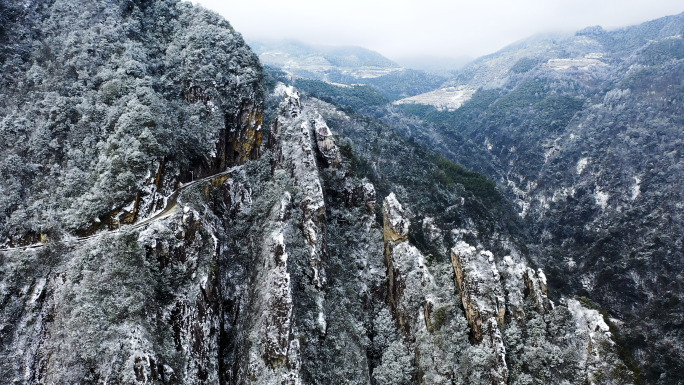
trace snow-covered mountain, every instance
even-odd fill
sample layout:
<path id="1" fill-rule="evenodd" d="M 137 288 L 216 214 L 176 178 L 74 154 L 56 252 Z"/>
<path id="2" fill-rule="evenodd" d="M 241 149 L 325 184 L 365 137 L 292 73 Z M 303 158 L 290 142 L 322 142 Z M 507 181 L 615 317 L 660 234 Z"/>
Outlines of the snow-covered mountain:
<path id="1" fill-rule="evenodd" d="M 259 58 L 225 19 L 183 1 L 52 1 L 0 2 L 0 340 L 0 379 L 7 384 L 509 384 L 615 384 L 680 382 L 682 357 L 682 190 L 682 15 L 611 33 L 594 27 L 554 43 L 543 39 L 477 60 L 446 85 L 460 106 L 442 110 L 418 104 L 390 104 L 442 79 L 402 69 L 373 52 L 357 48 L 331 49 L 288 43 L 267 53 L 291 69 L 263 68 Z M 312 79 L 299 78 L 291 85 L 292 68 L 310 72 Z"/>
<path id="2" fill-rule="evenodd" d="M 438 87 L 446 81 L 446 77 L 412 69 L 404 68 L 376 52 L 361 47 L 311 46 L 300 42 L 288 40 L 281 41 L 254 41 L 249 43 L 264 65 L 276 67 L 295 80 L 304 79 L 320 81 L 336 85 L 346 85 L 351 86 L 365 85 L 369 86 L 390 100 L 394 100 L 428 91 Z"/>
<path id="3" fill-rule="evenodd" d="M 312 76 L 323 79 L 327 77 L 341 76 L 347 76 L 360 79 L 377 77 L 401 70 L 399 65 L 376 52 L 361 47 L 311 46 L 294 40 L 276 40 L 274 41 L 250 41 L 249 44 L 258 55 L 263 64 L 267 65 L 276 66 L 296 76 Z"/>

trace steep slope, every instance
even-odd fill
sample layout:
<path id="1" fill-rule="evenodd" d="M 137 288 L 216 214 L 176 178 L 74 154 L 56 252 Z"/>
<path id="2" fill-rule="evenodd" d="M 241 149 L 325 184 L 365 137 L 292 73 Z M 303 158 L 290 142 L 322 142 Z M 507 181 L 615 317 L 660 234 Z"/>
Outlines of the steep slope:
<path id="1" fill-rule="evenodd" d="M 543 273 L 526 268 L 517 253 L 505 257 L 498 270 L 493 253 L 477 249 L 460 240 L 451 251 L 451 261 L 432 262 L 408 241 L 410 218 L 392 193 L 383 202 L 384 226 L 374 222 L 376 195 L 372 184 L 349 176 L 324 119 L 311 108 L 302 108 L 295 90 L 281 88 L 286 94 L 270 138 L 270 151 L 258 160 L 203 179 L 179 189 L 174 202 L 183 209 L 114 231 L 98 233 L 83 241 L 67 239 L 41 247 L 3 251 L 3 376 L 11 383 L 51 383 L 96 382 L 188 384 L 211 382 L 276 384 L 328 382 L 344 374 L 351 383 L 499 383 L 562 378 L 574 384 L 606 377 L 629 382 L 629 372 L 615 359 L 610 335 L 600 315 L 571 301 L 555 307 L 546 299 Z M 445 232 L 425 219 L 438 250 L 445 248 Z M 458 240 L 475 230 L 464 227 L 450 232 Z M 564 358 L 546 362 L 548 350 L 564 352 Z"/>
<path id="2" fill-rule="evenodd" d="M 149 3 L 34 1 L 17 11 L 16 24 L 29 32 L 15 36 L 2 48 L 14 52 L 3 62 L 0 131 L 0 174 L 4 182 L 0 187 L 0 244 L 18 245 L 58 236 L 64 230 L 72 233 L 87 234 L 98 228 L 128 223 L 161 207 L 163 199 L 178 183 L 201 177 L 254 157 L 258 148 L 262 116 L 261 71 L 256 57 L 229 24 L 215 15 L 176 1 L 165 1 Z"/>
<path id="3" fill-rule="evenodd" d="M 411 131 L 418 142 L 433 146 L 450 159 L 487 174 L 506 187 L 532 232 L 529 244 L 534 260 L 550 272 L 550 286 L 562 292 L 589 297 L 615 318 L 614 330 L 620 330 L 622 342 L 642 369 L 642 379 L 648 383 L 675 383 L 682 380 L 682 311 L 682 237 L 684 226 L 681 215 L 682 136 L 684 53 L 684 16 L 680 14 L 614 32 L 591 27 L 563 40 L 542 42 L 557 47 L 540 56 L 536 50 L 531 54 L 527 43 L 481 59 L 462 75 L 463 85 L 480 84 L 481 88 L 455 112 L 442 112 L 416 106 L 400 107 L 432 123 Z M 464 156 L 463 146 L 476 145 L 476 157 Z M 520 57 L 516 63 L 501 64 L 499 58 Z"/>
<path id="4" fill-rule="evenodd" d="M 367 122 L 359 121 L 324 103 L 313 100 L 304 104 L 303 113 L 292 113 L 291 105 L 299 103 L 289 102 L 278 122 L 290 122 L 289 116 L 296 115 L 295 130 L 311 130 L 310 122 L 319 127 L 320 117 L 308 117 L 313 107 L 329 121 L 334 132 L 353 133 L 356 138 L 350 149 L 341 149 L 346 159 L 338 166 L 319 171 L 325 197 L 325 232 L 318 236 L 327 256 L 324 312 L 319 314 L 316 290 L 303 290 L 309 295 L 305 319 L 298 321 L 321 333 L 321 319 L 325 319 L 325 334 L 317 340 L 310 340 L 311 333 L 306 333 L 301 365 L 304 382 L 329 383 L 343 375 L 351 383 L 447 383 L 524 383 L 530 380 L 574 383 L 593 382 L 631 382 L 631 373 L 617 358 L 606 326 L 598 312 L 586 310 L 575 301 L 564 302 L 554 307 L 546 298 L 543 273 L 527 268 L 522 255 L 509 236 L 496 232 L 492 216 L 476 210 L 483 197 L 456 185 L 435 185 L 415 173 L 413 167 L 430 170 L 434 163 L 419 160 L 425 153 L 412 153 L 411 146 L 398 137 L 388 138 L 372 129 L 375 135 L 362 140 Z M 349 172 L 362 173 L 359 163 L 367 162 L 361 142 L 388 151 L 375 166 L 374 184 L 354 178 Z M 376 203 L 383 195 L 382 224 L 373 219 L 373 211 L 381 209 Z M 396 190 L 411 206 L 409 212 L 389 190 Z M 416 165 L 400 171 L 399 161 Z M 427 184 L 433 189 L 430 195 L 420 189 Z M 306 267 L 309 253 L 305 252 L 301 261 Z M 454 205 L 444 210 L 441 199 Z M 488 252 L 485 245 L 491 245 L 497 253 Z M 293 166 L 290 175 L 297 175 L 297 166 Z M 421 248 L 416 247 L 417 238 L 422 238 Z M 306 234 L 307 225 L 297 225 Z M 564 357 L 550 360 L 557 353 Z M 490 316 L 493 305 L 496 317 Z M 308 281 L 317 274 L 308 274 Z"/>
<path id="5" fill-rule="evenodd" d="M 530 267 L 511 208 L 491 181 L 407 140 L 377 119 L 347 113 L 317 99 L 302 99 L 295 89 L 280 84 L 264 99 L 259 63 L 228 24 L 211 13 L 174 0 L 149 3 L 72 2 L 31 3 L 15 21 L 34 31 L 16 44 L 2 47 L 17 53 L 3 68 L 2 138 L 4 146 L 3 235 L 8 238 L 0 256 L 0 377 L 9 384 L 81 383 L 164 384 L 323 384 L 344 382 L 358 384 L 424 384 L 632 383 L 632 373 L 619 359 L 613 337 L 602 315 L 572 299 L 550 302 L 543 270 Z M 261 140 L 262 115 L 272 117 L 266 144 Z"/>

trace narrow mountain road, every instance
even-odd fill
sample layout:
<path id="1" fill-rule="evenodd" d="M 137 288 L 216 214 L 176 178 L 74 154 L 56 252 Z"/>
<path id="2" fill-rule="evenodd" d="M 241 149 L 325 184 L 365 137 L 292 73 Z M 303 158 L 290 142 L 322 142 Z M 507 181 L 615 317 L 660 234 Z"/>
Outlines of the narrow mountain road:
<path id="1" fill-rule="evenodd" d="M 231 168 L 225 171 L 214 174 L 200 179 L 195 180 L 183 185 L 177 189 L 167 198 L 166 203 L 163 209 L 150 217 L 139 222 L 123 226 L 113 230 L 109 230 L 83 237 L 76 237 L 65 241 L 71 244 L 81 244 L 88 240 L 98 237 L 106 233 L 116 233 L 129 228 L 137 229 L 171 216 L 176 213 L 182 203 L 180 200 L 182 193 L 194 185 L 209 181 L 222 176 L 229 175 L 241 169 L 244 166 L 240 165 Z M 0 252 L 7 252 L 17 250 L 26 250 L 44 247 L 46 243 L 35 243 L 29 245 L 0 249 Z"/>

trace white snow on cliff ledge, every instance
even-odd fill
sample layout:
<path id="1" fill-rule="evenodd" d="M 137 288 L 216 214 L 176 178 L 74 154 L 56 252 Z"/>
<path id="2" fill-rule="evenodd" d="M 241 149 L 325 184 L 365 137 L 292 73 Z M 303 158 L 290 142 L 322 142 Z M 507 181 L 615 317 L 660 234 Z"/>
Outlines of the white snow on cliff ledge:
<path id="1" fill-rule="evenodd" d="M 602 315 L 596 310 L 587 308 L 581 305 L 580 302 L 574 299 L 568 299 L 567 304 L 569 310 L 575 320 L 578 330 L 588 330 L 590 333 L 599 332 L 610 334 L 609 327 L 606 323 Z"/>

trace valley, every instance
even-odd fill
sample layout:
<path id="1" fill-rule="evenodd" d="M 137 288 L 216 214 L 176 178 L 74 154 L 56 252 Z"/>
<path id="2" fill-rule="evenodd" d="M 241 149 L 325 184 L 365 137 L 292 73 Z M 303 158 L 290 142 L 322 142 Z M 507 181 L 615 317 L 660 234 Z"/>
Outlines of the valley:
<path id="1" fill-rule="evenodd" d="M 591 26 L 573 33 L 537 35 L 448 71 L 434 73 L 407 68 L 367 48 L 311 45 L 292 40 L 246 40 L 220 15 L 183 1 L 30 1 L 20 4 L 0 0 L 0 284 L 0 376 L 6 384 L 511 384 L 675 384 L 684 383 L 684 130 L 684 13 L 614 30 Z"/>

